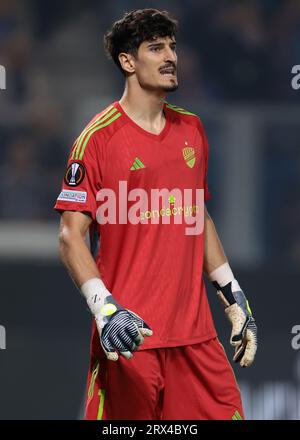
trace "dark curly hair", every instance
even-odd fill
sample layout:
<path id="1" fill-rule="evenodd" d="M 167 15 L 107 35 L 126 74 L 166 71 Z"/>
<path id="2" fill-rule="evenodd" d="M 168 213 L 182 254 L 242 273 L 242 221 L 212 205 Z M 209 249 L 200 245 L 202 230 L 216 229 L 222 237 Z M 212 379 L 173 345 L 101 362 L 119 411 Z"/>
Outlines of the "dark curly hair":
<path id="1" fill-rule="evenodd" d="M 104 34 L 104 45 L 107 56 L 112 59 L 124 75 L 126 75 L 119 62 L 118 55 L 122 52 L 129 53 L 136 57 L 140 43 L 153 40 L 156 37 L 174 37 L 178 28 L 178 21 L 174 18 L 166 11 L 159 11 L 161 10 L 146 8 L 148 9 L 139 9 L 125 13 L 124 17 L 114 23 L 111 29 Z"/>

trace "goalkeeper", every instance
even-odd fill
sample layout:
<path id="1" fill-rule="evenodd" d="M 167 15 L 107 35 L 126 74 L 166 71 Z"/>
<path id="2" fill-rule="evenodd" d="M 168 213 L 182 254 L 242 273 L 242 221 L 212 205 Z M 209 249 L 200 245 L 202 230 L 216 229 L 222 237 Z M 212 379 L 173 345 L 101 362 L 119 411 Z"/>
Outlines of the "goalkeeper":
<path id="1" fill-rule="evenodd" d="M 62 259 L 93 315 L 90 360 L 86 394 L 85 419 L 126 420 L 214 419 L 237 420 L 244 418 L 240 392 L 228 359 L 218 339 L 212 318 L 203 279 L 203 271 L 214 285 L 232 326 L 230 341 L 234 348 L 233 361 L 244 367 L 252 365 L 256 351 L 256 325 L 246 298 L 231 270 L 212 220 L 204 206 L 209 197 L 207 178 L 208 168 L 208 142 L 204 128 L 198 116 L 189 111 L 165 101 L 166 95 L 178 88 L 176 41 L 177 21 L 166 12 L 153 9 L 141 9 L 126 13 L 105 35 L 105 49 L 125 76 L 124 96 L 98 113 L 86 127 L 73 144 L 61 191 L 55 207 L 61 214 L 60 249 Z M 142 221 L 149 213 L 152 189 L 158 189 L 170 196 L 160 202 L 169 222 L 165 225 L 161 217 Z M 182 197 L 188 189 L 196 194 L 195 217 L 186 209 Z M 198 219 L 199 231 L 186 234 L 186 220 L 190 224 Z M 138 210 L 127 195 L 140 194 L 141 189 L 145 199 L 137 195 Z M 88 232 L 91 240 L 90 247 L 84 242 Z M 183 213 L 181 222 L 171 213 Z M 140 212 L 131 223 L 132 213 Z M 121 185 L 126 182 L 126 196 Z"/>

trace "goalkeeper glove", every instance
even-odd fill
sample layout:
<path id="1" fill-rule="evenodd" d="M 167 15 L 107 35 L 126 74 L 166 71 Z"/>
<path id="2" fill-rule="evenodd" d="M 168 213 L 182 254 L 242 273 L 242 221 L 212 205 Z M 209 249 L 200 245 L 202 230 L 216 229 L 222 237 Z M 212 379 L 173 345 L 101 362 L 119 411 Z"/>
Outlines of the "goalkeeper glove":
<path id="1" fill-rule="evenodd" d="M 118 361 L 117 349 L 124 358 L 129 359 L 133 356 L 132 354 L 144 341 L 144 336 L 151 336 L 153 333 L 149 326 L 136 314 L 122 307 L 114 298 L 104 285 L 101 279 L 97 278 L 93 278 L 84 283 L 81 288 L 81 292 L 86 299 L 90 310 L 94 316 L 99 335 L 101 345 L 108 359 L 114 361 Z"/>
<path id="2" fill-rule="evenodd" d="M 235 280 L 228 263 L 225 263 L 210 274 L 209 276 L 217 290 L 218 295 L 225 308 L 225 312 L 232 325 L 232 329 L 230 341 L 231 345 L 235 348 L 235 353 L 233 359 L 234 362 L 239 362 L 242 367 L 250 366 L 253 363 L 257 349 L 257 327 L 248 302 L 236 279 Z"/>

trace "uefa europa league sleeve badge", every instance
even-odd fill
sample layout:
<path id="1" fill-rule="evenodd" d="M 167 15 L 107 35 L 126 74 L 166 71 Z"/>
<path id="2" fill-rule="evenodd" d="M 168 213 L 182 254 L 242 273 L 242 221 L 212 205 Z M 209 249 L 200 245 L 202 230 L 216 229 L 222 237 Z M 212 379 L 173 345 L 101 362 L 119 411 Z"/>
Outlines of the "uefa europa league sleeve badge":
<path id="1" fill-rule="evenodd" d="M 70 186 L 77 186 L 83 181 L 85 174 L 85 170 L 84 166 L 80 163 L 76 162 L 72 162 L 74 163 L 70 164 L 66 171 L 64 180 L 67 185 Z"/>

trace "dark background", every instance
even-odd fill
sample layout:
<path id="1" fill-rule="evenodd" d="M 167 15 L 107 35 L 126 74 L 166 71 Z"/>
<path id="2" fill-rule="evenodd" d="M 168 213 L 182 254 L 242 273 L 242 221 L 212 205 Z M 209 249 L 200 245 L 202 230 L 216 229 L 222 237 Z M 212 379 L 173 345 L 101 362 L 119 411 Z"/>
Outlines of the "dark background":
<path id="1" fill-rule="evenodd" d="M 199 114 L 205 126 L 210 145 L 209 184 L 213 196 L 207 207 L 214 219 L 232 268 L 247 296 L 259 326 L 259 347 L 255 364 L 249 369 L 234 368 L 242 393 L 247 417 L 253 419 L 300 419 L 300 353 L 292 348 L 292 326 L 299 325 L 300 209 L 299 201 L 300 185 L 300 91 L 292 88 L 292 66 L 300 64 L 300 3 L 295 0 L 225 1 L 191 0 L 183 1 L 75 1 L 0 0 L 0 64 L 6 67 L 7 89 L 0 91 L 0 276 L 0 324 L 6 329 L 6 350 L 0 350 L 0 419 L 75 419 L 81 417 L 89 350 L 90 318 L 85 305 L 58 259 L 57 252 L 58 217 L 52 208 L 60 188 L 68 153 L 74 139 L 93 115 L 122 95 L 123 80 L 117 68 L 105 58 L 102 43 L 103 33 L 126 11 L 139 7 L 156 7 L 171 11 L 180 21 L 178 45 L 180 87 L 167 101 Z M 214 290 L 208 285 L 208 294 L 219 335 L 230 359 L 233 351 L 228 345 L 230 329 Z"/>

